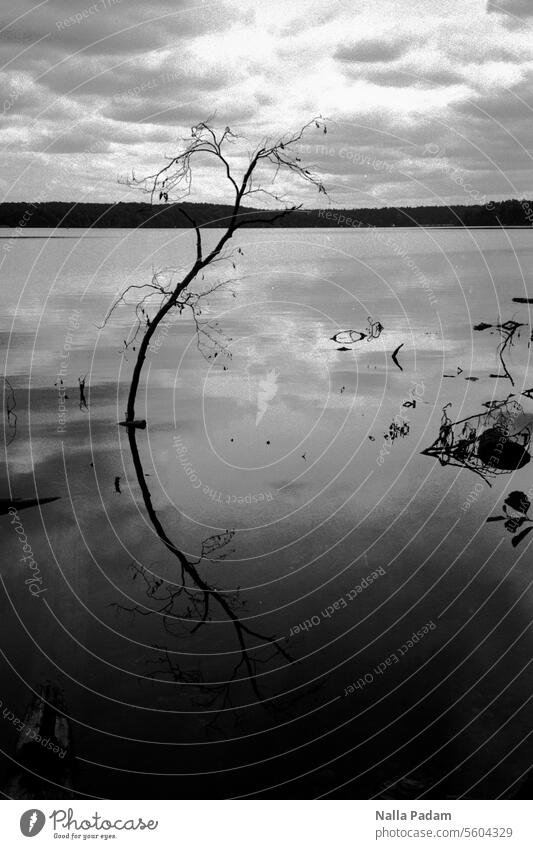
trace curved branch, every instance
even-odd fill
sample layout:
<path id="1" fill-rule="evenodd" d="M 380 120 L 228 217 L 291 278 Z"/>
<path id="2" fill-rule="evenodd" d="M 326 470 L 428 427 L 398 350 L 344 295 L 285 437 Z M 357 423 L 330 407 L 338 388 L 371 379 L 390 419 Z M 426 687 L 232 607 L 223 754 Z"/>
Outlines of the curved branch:
<path id="1" fill-rule="evenodd" d="M 207 254 L 203 253 L 200 228 L 185 210 L 180 210 L 194 226 L 196 233 L 196 258 L 190 269 L 174 287 L 162 287 L 155 276 L 147 286 L 163 299 L 151 320 L 146 317 L 146 325 L 139 346 L 128 393 L 125 421 L 130 449 L 137 480 L 149 519 L 159 539 L 180 564 L 184 591 L 187 578 L 195 589 L 187 588 L 186 593 L 198 592 L 203 598 L 203 611 L 192 632 L 196 631 L 207 622 L 211 603 L 216 604 L 233 626 L 240 650 L 241 659 L 232 676 L 233 681 L 240 666 L 245 666 L 251 687 L 258 701 L 262 702 L 264 698 L 258 686 L 256 666 L 258 659 L 252 657 L 246 638 L 251 638 L 261 644 L 256 649 L 266 644 L 274 648 L 273 657 L 280 654 L 288 663 L 293 660 L 275 637 L 265 635 L 241 622 L 228 597 L 205 581 L 198 568 L 203 556 L 195 563 L 188 559 L 170 538 L 157 515 L 146 479 L 139 450 L 135 420 L 136 401 L 143 368 L 152 337 L 169 312 L 175 308 L 191 307 L 196 322 L 195 299 L 188 296 L 180 300 L 182 294 L 204 269 L 223 257 L 222 251 L 237 230 L 246 224 L 271 224 L 301 207 L 297 205 L 282 209 L 275 215 L 268 218 L 256 215 L 244 219 L 240 213 L 243 198 L 252 192 L 264 190 L 253 186 L 253 175 L 259 163 L 265 162 L 275 166 L 274 178 L 283 169 L 326 192 L 319 179 L 299 164 L 300 160 L 290 149 L 313 124 L 327 132 L 322 118 L 313 118 L 297 132 L 279 138 L 277 142 L 259 146 L 252 155 L 240 182 L 233 175 L 229 161 L 223 150 L 225 143 L 232 143 L 239 137 L 227 127 L 219 137 L 207 122 L 202 122 L 191 129 L 191 137 L 185 149 L 156 173 L 137 180 L 134 174 L 128 184 L 136 186 L 149 193 L 152 200 L 159 191 L 159 199 L 167 201 L 171 191 L 189 193 L 192 182 L 191 160 L 198 155 L 206 153 L 213 156 L 220 162 L 235 193 L 235 199 L 229 223 L 216 244 Z M 163 610 L 167 616 L 174 602 L 174 595 L 158 600 L 165 601 Z M 117 304 L 115 303 L 105 319 L 104 325 Z M 183 675 L 171 667 L 170 674 Z M 141 303 L 141 314 L 144 315 L 144 297 Z M 130 286 L 126 292 L 134 288 L 145 288 Z M 125 292 L 118 301 L 124 300 Z"/>

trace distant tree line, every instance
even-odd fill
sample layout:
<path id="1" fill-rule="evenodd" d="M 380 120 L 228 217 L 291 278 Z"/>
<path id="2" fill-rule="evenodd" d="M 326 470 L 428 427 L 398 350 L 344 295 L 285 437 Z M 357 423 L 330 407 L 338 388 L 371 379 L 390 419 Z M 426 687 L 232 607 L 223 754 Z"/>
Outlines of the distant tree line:
<path id="1" fill-rule="evenodd" d="M 193 226 L 191 219 L 200 227 L 225 227 L 231 217 L 232 207 L 220 204 L 204 203 L 149 204 L 136 202 L 92 203 L 52 202 L 18 202 L 0 203 L 0 227 L 17 227 L 23 219 L 26 227 L 58 228 L 185 228 Z M 273 227 L 409 227 L 416 226 L 433 227 L 533 226 L 533 201 L 512 199 L 483 205 L 392 207 L 364 209 L 296 209 L 291 214 L 272 222 Z M 244 226 L 262 226 L 276 216 L 276 212 L 243 207 L 240 211 Z M 253 219 L 260 211 L 263 224 L 256 224 Z M 247 215 L 251 221 L 246 224 Z"/>

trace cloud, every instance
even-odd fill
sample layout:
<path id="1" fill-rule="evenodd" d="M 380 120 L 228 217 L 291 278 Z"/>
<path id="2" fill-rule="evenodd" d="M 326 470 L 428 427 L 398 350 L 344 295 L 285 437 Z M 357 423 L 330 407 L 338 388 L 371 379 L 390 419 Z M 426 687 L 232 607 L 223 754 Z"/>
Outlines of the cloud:
<path id="1" fill-rule="evenodd" d="M 388 42 L 378 39 L 366 39 L 350 44 L 345 44 L 337 48 L 334 55 L 336 59 L 345 62 L 358 62 L 363 63 L 388 62 L 401 56 L 406 52 L 407 46 L 405 42 Z"/>
<path id="2" fill-rule="evenodd" d="M 62 95 L 89 96 L 95 95 L 115 102 L 130 96 L 142 101 L 151 99 L 156 92 L 166 91 L 171 98 L 177 92 L 192 91 L 196 92 L 218 90 L 229 82 L 229 76 L 224 72 L 217 74 L 213 72 L 202 73 L 201 69 L 194 66 L 191 61 L 185 61 L 185 50 L 181 57 L 181 63 L 177 64 L 173 58 L 154 55 L 145 56 L 141 63 L 136 56 L 122 59 L 118 62 L 107 57 L 77 57 L 69 62 L 68 67 L 60 66 L 47 72 L 40 78 L 40 82 L 52 91 Z"/>
<path id="3" fill-rule="evenodd" d="M 496 13 L 513 16 L 514 18 L 518 19 L 517 24 L 530 17 L 533 17 L 533 7 L 530 0 L 488 0 L 487 9 L 488 13 Z"/>
<path id="4" fill-rule="evenodd" d="M 171 124 L 169 125 L 184 127 L 191 126 L 208 117 L 205 111 L 191 99 L 190 103 L 181 105 L 167 99 L 163 100 L 138 101 L 134 98 L 125 98 L 120 102 L 112 105 L 105 111 L 105 115 L 117 121 L 132 123 Z"/>
<path id="5" fill-rule="evenodd" d="M 124 0 L 3 0 L 0 36 L 0 107 L 5 106 L 0 127 L 0 179 L 12 187 L 11 196 L 29 198 L 32 182 L 44 174 L 55 199 L 74 199 L 88 190 L 95 199 L 117 200 L 116 176 L 132 170 L 148 171 L 163 161 L 173 141 L 187 133 L 190 125 L 213 114 L 216 125 L 232 124 L 253 143 L 296 127 L 318 112 L 330 119 L 328 137 L 312 138 L 305 158 L 324 175 L 336 203 L 377 205 L 392 200 L 433 200 L 436 192 L 454 199 L 460 190 L 424 152 L 426 145 L 440 144 L 453 166 L 481 183 L 480 191 L 496 194 L 529 185 L 524 150 L 533 95 L 533 45 L 528 27 L 519 23 L 533 16 L 531 0 L 442 0 L 413 0 L 407 5 L 393 0 L 358 0 L 355 10 L 353 0 L 306 0 L 305 4 L 274 0 L 262 5 L 255 0 L 221 0 L 215 4 L 194 0 L 147 0 L 142 4 Z M 224 198 L 208 163 L 202 163 L 195 199 Z M 319 199 L 289 179 L 283 187 L 295 201 L 313 205 Z"/>
<path id="6" fill-rule="evenodd" d="M 399 87 L 415 87 L 420 88 L 443 87 L 464 84 L 465 80 L 464 75 L 458 71 L 442 69 L 430 69 L 418 68 L 415 64 L 384 66 L 365 69 L 364 74 L 365 79 L 384 86 Z"/>
<path id="7" fill-rule="evenodd" d="M 91 135 L 87 135 L 81 131 L 77 130 L 64 136 L 51 138 L 43 140 L 41 146 L 33 149 L 40 150 L 49 154 L 59 153 L 62 154 L 73 154 L 82 153 L 102 155 L 110 151 L 110 143 L 102 140 L 99 136 Z"/>
<path id="8" fill-rule="evenodd" d="M 177 0 L 173 3 L 162 0 L 150 0 L 141 4 L 132 3 L 127 0 L 83 0 L 74 4 L 68 0 L 49 0 L 45 3 L 34 4 L 28 0 L 2 0 L 1 42 L 30 47 L 42 38 L 48 48 L 70 56 L 78 50 L 87 54 L 114 55 L 160 48 L 167 43 L 170 31 L 182 40 L 212 29 L 222 29 L 229 23 L 222 4 L 205 4 L 200 0 Z"/>

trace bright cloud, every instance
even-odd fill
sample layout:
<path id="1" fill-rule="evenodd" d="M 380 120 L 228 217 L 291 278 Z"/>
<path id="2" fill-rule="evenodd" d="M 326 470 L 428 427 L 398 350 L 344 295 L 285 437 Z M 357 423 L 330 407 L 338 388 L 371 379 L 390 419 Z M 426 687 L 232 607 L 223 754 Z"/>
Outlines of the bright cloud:
<path id="1" fill-rule="evenodd" d="M 196 121 L 214 115 L 215 123 L 232 125 L 254 142 L 263 135 L 277 135 L 320 113 L 329 119 L 328 137 L 310 137 L 305 155 L 323 173 L 334 203 L 363 205 L 470 201 L 451 173 L 456 173 L 486 197 L 533 195 L 529 132 L 533 77 L 532 6 L 530 0 L 412 0 L 406 5 L 393 0 L 272 0 L 267 4 L 249 0 L 223 0 L 219 2 L 149 0 L 143 5 L 122 0 L 24 2 L 3 0 L 0 28 L 1 189 L 7 199 L 31 198 L 34 188 L 53 199 L 121 199 L 126 189 L 117 184 L 117 174 L 154 168 Z M 204 163 L 198 183 L 201 200 L 224 200 L 223 190 Z M 283 187 L 297 201 L 314 206 L 319 198 L 289 180 Z M 447 167 L 427 153 L 436 146 Z"/>

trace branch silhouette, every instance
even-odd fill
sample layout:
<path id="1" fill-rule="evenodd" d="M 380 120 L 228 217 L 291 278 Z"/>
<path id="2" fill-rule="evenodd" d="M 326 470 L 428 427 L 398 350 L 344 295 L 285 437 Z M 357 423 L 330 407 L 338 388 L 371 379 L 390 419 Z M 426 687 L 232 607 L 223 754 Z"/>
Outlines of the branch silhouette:
<path id="1" fill-rule="evenodd" d="M 213 606 L 217 607 L 232 625 L 240 651 L 240 659 L 222 693 L 223 702 L 227 703 L 229 684 L 237 679 L 237 673 L 243 666 L 257 701 L 264 703 L 266 698 L 259 686 L 257 665 L 277 657 L 290 664 L 293 659 L 275 636 L 262 633 L 252 628 L 239 618 L 235 596 L 218 590 L 204 579 L 199 568 L 201 561 L 208 558 L 210 541 L 204 541 L 199 561 L 190 560 L 172 540 L 155 510 L 144 471 L 137 439 L 137 431 L 145 423 L 136 421 L 136 401 L 144 365 L 152 338 L 173 310 L 191 309 L 195 321 L 198 340 L 204 337 L 204 344 L 228 352 L 220 337 L 220 329 L 200 320 L 202 298 L 228 282 L 222 281 L 206 292 L 198 294 L 189 290 L 190 284 L 214 263 L 232 260 L 225 247 L 238 229 L 251 223 L 272 224 L 302 206 L 284 206 L 274 215 L 265 218 L 242 207 L 243 200 L 252 194 L 261 193 L 279 203 L 283 199 L 271 188 L 282 171 L 300 178 L 326 195 L 326 190 L 318 177 L 303 166 L 294 148 L 308 129 L 315 127 L 325 132 L 324 120 L 318 116 L 293 133 L 288 133 L 274 141 L 265 140 L 252 151 L 243 174 L 238 178 L 230 162 L 231 146 L 241 138 L 228 127 L 219 133 L 204 121 L 191 129 L 191 138 L 182 141 L 183 149 L 155 173 L 139 179 L 133 174 L 125 183 L 150 195 L 151 201 L 183 200 L 191 191 L 194 162 L 198 156 L 211 156 L 220 166 L 234 196 L 231 215 L 223 233 L 211 249 L 204 250 L 201 229 L 187 211 L 181 210 L 194 228 L 196 235 L 196 256 L 190 269 L 176 282 L 174 270 L 163 283 L 161 272 L 154 273 L 151 283 L 139 286 L 130 285 L 115 302 L 104 320 L 104 326 L 120 302 L 126 303 L 126 294 L 136 290 L 144 294 L 136 303 L 137 327 L 133 339 L 125 342 L 125 347 L 138 343 L 128 395 L 124 422 L 136 476 L 148 517 L 160 541 L 177 560 L 180 566 L 181 584 L 173 586 L 159 582 L 142 567 L 135 570 L 145 582 L 147 595 L 161 605 L 154 613 L 162 614 L 165 628 L 170 635 L 177 636 L 171 627 L 176 601 L 186 599 L 188 603 L 184 618 L 194 623 L 188 633 L 194 633 L 208 622 Z M 177 680 L 187 680 L 200 686 L 202 682 L 184 671 L 169 657 L 167 648 L 158 646 L 163 653 L 165 673 Z M 272 166 L 274 173 L 270 188 L 254 182 L 260 165 Z M 258 657 L 258 651 L 266 646 L 272 651 L 267 659 Z M 218 355 L 218 349 L 205 354 L 199 342 L 199 348 L 208 358 Z M 150 317 L 148 310 L 155 297 L 155 310 Z M 151 613 L 135 606 L 129 612 Z"/>

